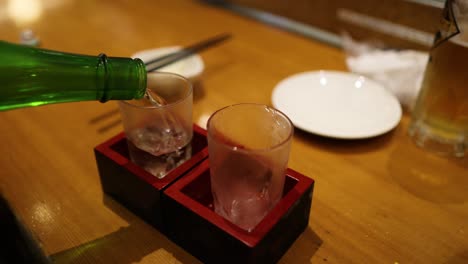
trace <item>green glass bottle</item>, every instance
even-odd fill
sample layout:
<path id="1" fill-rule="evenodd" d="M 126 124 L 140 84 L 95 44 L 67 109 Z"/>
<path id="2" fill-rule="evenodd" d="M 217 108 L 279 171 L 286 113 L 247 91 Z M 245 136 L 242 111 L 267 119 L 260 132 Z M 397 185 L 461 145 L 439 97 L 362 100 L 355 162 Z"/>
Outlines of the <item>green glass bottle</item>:
<path id="1" fill-rule="evenodd" d="M 103 54 L 96 56 L 79 55 L 29 47 L 0 41 L 0 111 L 9 110 L 24 107 L 56 103 L 95 100 L 103 102 L 110 100 L 126 100 L 143 98 L 146 90 L 146 71 L 144 63 L 139 59 L 108 57 Z"/>

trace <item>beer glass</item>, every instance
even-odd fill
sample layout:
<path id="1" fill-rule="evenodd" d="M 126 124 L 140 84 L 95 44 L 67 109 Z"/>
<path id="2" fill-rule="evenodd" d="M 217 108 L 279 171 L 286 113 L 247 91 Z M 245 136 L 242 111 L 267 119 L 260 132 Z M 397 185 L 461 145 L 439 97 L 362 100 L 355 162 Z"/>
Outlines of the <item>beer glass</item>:
<path id="1" fill-rule="evenodd" d="M 444 12 L 444 26 L 437 34 L 426 69 L 422 86 L 412 116 L 409 133 L 417 145 L 441 154 L 462 157 L 466 155 L 468 143 L 468 31 L 468 0 L 448 0 Z"/>

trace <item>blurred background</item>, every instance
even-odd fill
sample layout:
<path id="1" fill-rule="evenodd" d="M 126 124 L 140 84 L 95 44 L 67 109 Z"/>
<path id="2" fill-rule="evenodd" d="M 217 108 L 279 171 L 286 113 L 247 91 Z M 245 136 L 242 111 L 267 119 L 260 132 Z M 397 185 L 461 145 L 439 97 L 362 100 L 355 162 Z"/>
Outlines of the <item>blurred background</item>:
<path id="1" fill-rule="evenodd" d="M 426 50 L 430 48 L 445 0 L 383 0 L 379 1 L 367 0 L 297 0 L 293 1 L 271 0 L 215 0 L 210 2 L 244 15 L 311 37 L 316 38 L 334 45 L 341 45 L 340 35 L 346 32 L 356 39 L 374 42 L 390 48 L 408 48 Z"/>
<path id="2" fill-rule="evenodd" d="M 225 8 L 242 15 L 248 16 L 285 29 L 291 31 L 321 40 L 334 45 L 340 45 L 340 35 L 345 31 L 358 40 L 379 41 L 390 47 L 397 48 L 410 48 L 426 50 L 430 47 L 439 19 L 441 10 L 444 5 L 445 0 L 383 0 L 379 1 L 367 0 L 296 0 L 292 1 L 272 0 L 206 0 L 205 2 Z M 17 27 L 26 27 L 40 17 L 44 9 L 51 9 L 67 4 L 70 0 L 0 0 L 0 21 L 14 21 Z M 84 0 L 86 4 L 99 6 L 95 1 Z"/>

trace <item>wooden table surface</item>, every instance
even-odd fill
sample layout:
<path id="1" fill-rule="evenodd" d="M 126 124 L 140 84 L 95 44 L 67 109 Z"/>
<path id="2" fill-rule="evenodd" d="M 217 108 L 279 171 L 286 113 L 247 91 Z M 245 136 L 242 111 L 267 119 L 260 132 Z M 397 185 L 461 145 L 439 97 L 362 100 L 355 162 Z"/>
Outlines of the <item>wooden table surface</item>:
<path id="1" fill-rule="evenodd" d="M 288 166 L 316 180 L 309 226 L 281 259 L 281 263 L 468 263 L 468 161 L 442 158 L 415 147 L 406 134 L 410 116 L 406 114 L 393 132 L 371 139 L 351 141 L 327 139 L 296 130 Z M 196 1 L 62 0 L 9 1 L 3 0 L 0 4 L 0 25 L 1 39 L 18 43 L 20 31 L 29 27 L 39 36 L 44 48 L 95 55 L 103 52 L 112 56 L 129 56 L 138 50 L 173 45 L 186 45 L 222 32 L 231 32 L 235 37 L 221 46 L 201 53 L 206 67 L 201 82 L 194 90 L 194 122 L 201 123 L 215 110 L 229 104 L 244 102 L 271 104 L 271 91 L 280 80 L 291 74 L 318 69 L 345 70 L 344 54 L 341 50 L 269 26 Z M 45 253 L 58 263 L 195 263 L 199 261 L 121 206 L 103 195 L 93 153 L 95 146 L 122 131 L 116 103 L 80 102 L 0 112 L 0 135 L 3 140 L 0 149 L 0 190 L 27 227 L 41 243 Z"/>

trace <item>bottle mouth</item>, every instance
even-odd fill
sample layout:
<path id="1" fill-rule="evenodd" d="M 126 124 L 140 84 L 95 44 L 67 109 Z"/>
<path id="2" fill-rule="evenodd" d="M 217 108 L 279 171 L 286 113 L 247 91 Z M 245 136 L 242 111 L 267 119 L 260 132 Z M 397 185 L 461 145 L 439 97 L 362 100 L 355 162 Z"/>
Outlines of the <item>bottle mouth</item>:
<path id="1" fill-rule="evenodd" d="M 141 59 L 137 58 L 133 59 L 138 65 L 138 75 L 143 77 L 139 79 L 139 86 L 137 87 L 145 87 L 145 89 L 140 89 L 137 91 L 136 98 L 141 99 L 139 98 L 143 98 L 146 92 L 147 82 L 147 76 L 146 67 L 144 63 Z"/>

